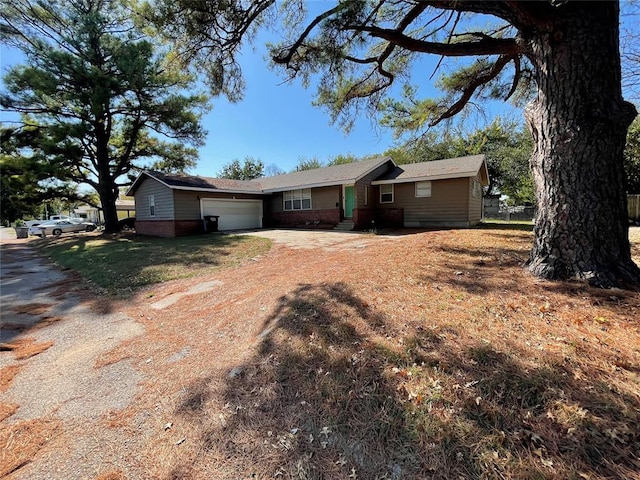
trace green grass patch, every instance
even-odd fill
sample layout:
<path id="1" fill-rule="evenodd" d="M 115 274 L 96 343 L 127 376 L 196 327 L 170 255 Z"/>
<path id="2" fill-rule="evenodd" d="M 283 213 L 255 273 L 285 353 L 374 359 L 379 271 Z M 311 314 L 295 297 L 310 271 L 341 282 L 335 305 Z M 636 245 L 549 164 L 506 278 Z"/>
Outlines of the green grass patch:
<path id="1" fill-rule="evenodd" d="M 37 248 L 59 265 L 74 270 L 112 294 L 127 295 L 146 285 L 207 274 L 223 268 L 237 266 L 247 259 L 257 256 L 269 250 L 272 242 L 268 239 L 252 236 L 218 235 L 207 235 L 177 238 L 159 238 L 135 236 L 104 236 L 82 236 L 50 240 L 50 239 L 37 240 Z"/>

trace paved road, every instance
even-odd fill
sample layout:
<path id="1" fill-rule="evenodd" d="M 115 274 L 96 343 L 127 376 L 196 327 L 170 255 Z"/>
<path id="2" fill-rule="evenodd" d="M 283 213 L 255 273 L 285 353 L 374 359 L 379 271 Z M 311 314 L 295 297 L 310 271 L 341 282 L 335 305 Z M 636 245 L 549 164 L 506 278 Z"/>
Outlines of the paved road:
<path id="1" fill-rule="evenodd" d="M 129 361 L 124 360 L 98 368 L 96 364 L 101 355 L 111 350 L 124 341 L 143 332 L 142 326 L 109 302 L 84 288 L 77 278 L 36 254 L 27 239 L 16 239 L 12 229 L 0 228 L 0 343 L 31 342 L 51 346 L 37 355 L 20 360 L 13 351 L 0 351 L 0 369 L 18 369 L 6 392 L 0 392 L 0 404 L 20 406 L 15 413 L 1 422 L 5 427 L 20 429 L 21 422 L 54 420 L 64 422 L 64 429 L 74 431 L 74 443 L 64 446 L 70 457 L 63 461 L 55 448 L 19 469 L 11 478 L 22 479 L 64 478 L 69 479 L 93 478 L 94 474 L 85 463 L 92 450 L 111 443 L 113 439 L 94 437 L 82 437 L 86 421 L 100 417 L 109 411 L 122 409 L 131 403 L 143 378 Z"/>
<path id="2" fill-rule="evenodd" d="M 63 315 L 79 303 L 79 298 L 52 298 L 51 293 L 57 284 L 66 280 L 68 276 L 41 257 L 37 256 L 30 247 L 28 239 L 16 239 L 15 233 L 12 228 L 1 227 L 0 232 L 0 310 L 2 326 L 0 330 L 0 338 L 2 342 L 10 341 L 23 331 L 33 326 L 47 317 Z M 39 314 L 32 313 L 18 313 L 36 305 L 51 305 L 46 310 Z M 8 328 L 12 326 L 17 328 Z"/>

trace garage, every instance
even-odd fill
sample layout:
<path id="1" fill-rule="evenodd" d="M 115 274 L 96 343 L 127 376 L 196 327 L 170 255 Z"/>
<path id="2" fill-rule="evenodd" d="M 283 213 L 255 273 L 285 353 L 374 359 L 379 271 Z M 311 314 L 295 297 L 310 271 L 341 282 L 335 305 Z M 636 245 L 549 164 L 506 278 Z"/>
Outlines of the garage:
<path id="1" fill-rule="evenodd" d="M 261 200 L 234 199 L 201 199 L 201 209 L 202 217 L 209 215 L 219 216 L 219 230 L 232 230 L 262 228 L 262 217 L 263 213 Z"/>

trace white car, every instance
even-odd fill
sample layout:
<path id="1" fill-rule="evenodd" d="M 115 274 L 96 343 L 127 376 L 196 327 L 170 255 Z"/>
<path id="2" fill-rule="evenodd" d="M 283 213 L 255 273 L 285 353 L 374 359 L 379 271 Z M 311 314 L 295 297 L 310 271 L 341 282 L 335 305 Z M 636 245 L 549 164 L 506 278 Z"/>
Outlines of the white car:
<path id="1" fill-rule="evenodd" d="M 30 227 L 29 232 L 34 231 L 34 235 L 45 237 L 48 235 L 59 236 L 63 233 L 80 232 L 84 231 L 89 232 L 94 231 L 97 227 L 94 223 L 88 222 L 83 222 L 67 220 L 57 220 L 42 223 L 38 225 Z"/>
<path id="2" fill-rule="evenodd" d="M 43 220 L 39 221 L 30 221 L 26 222 L 28 227 L 28 234 L 31 236 L 41 236 L 42 232 L 39 230 L 39 226 L 45 223 L 50 223 L 50 221 L 46 220 Z"/>

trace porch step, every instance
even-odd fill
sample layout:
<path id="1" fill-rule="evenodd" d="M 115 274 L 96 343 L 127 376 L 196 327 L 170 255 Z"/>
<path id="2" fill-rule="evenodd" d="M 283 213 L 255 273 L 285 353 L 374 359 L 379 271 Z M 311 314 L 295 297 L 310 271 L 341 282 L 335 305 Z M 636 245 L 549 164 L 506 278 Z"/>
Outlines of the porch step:
<path id="1" fill-rule="evenodd" d="M 343 231 L 352 231 L 354 228 L 354 222 L 350 220 L 344 220 L 340 222 L 334 227 L 334 230 Z"/>

